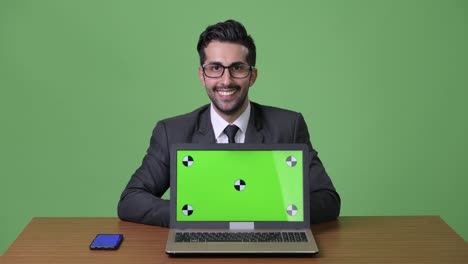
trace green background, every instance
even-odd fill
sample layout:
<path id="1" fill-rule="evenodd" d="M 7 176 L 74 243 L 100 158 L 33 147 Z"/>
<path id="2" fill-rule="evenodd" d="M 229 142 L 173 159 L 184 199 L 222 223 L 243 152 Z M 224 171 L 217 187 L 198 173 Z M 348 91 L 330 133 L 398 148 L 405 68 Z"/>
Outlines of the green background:
<path id="1" fill-rule="evenodd" d="M 176 219 L 180 221 L 239 221 L 243 222 L 262 221 L 303 221 L 304 217 L 303 210 L 303 180 L 302 151 L 242 151 L 238 150 L 232 151 L 216 151 L 178 150 L 177 155 L 177 201 L 176 206 L 177 210 Z M 291 203 L 299 209 L 295 216 L 288 216 L 286 209 Z M 236 180 L 244 180 L 246 189 L 239 191 L 234 188 Z M 193 207 L 193 214 L 189 216 L 184 215 L 181 209 L 188 204 Z M 298 161 L 296 165 L 291 167 L 286 164 L 286 159 L 290 156 L 294 156 Z M 185 156 L 192 156 L 194 163 L 188 167 L 182 163 Z"/>
<path id="2" fill-rule="evenodd" d="M 188 112 L 209 101 L 197 77 L 198 57 L 195 49 L 199 34 L 207 25 L 230 18 L 242 21 L 257 43 L 259 77 L 251 92 L 251 99 L 260 103 L 292 109 L 303 113 L 309 126 L 312 141 L 342 198 L 342 215 L 439 215 L 466 240 L 468 236 L 467 186 L 468 82 L 468 1 L 445 0 L 279 1 L 210 1 L 0 0 L 0 254 L 10 245 L 33 216 L 116 216 L 116 208 L 120 193 L 143 158 L 155 123 L 160 119 Z"/>

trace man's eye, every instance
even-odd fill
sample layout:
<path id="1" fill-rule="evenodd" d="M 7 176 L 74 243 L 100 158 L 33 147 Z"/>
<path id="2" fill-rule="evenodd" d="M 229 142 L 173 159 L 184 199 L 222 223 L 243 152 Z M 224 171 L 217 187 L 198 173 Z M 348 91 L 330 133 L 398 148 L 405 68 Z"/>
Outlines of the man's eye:
<path id="1" fill-rule="evenodd" d="M 242 71 L 242 66 L 240 65 L 233 65 L 229 68 L 231 68 L 231 71 Z"/>
<path id="2" fill-rule="evenodd" d="M 220 70 L 220 66 L 216 65 L 212 65 L 214 66 L 211 66 L 211 70 L 215 71 L 219 71 Z"/>

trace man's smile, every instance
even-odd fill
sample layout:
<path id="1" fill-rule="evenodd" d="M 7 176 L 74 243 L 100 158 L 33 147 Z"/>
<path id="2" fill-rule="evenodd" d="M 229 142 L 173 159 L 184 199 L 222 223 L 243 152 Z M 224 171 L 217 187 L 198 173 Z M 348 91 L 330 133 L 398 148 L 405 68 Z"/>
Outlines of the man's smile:
<path id="1" fill-rule="evenodd" d="M 227 90 L 224 90 L 220 91 L 219 89 L 218 93 L 224 96 L 228 96 L 234 94 L 236 90 L 229 90 L 231 91 Z"/>
<path id="2" fill-rule="evenodd" d="M 231 96 L 237 92 L 237 91 L 241 89 L 236 87 L 231 87 L 227 88 L 223 87 L 221 88 L 215 88 L 214 91 L 219 94 L 219 95 L 223 97 L 227 97 Z"/>

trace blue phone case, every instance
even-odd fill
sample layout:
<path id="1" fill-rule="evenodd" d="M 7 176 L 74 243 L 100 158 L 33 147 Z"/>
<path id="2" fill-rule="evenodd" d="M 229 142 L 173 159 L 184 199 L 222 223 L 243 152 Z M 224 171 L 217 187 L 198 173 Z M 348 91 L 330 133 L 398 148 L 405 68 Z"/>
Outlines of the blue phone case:
<path id="1" fill-rule="evenodd" d="M 121 234 L 97 234 L 93 241 L 92 242 L 89 247 L 93 250 L 100 249 L 110 250 L 114 250 L 118 249 L 120 245 L 123 240 L 123 235 Z"/>

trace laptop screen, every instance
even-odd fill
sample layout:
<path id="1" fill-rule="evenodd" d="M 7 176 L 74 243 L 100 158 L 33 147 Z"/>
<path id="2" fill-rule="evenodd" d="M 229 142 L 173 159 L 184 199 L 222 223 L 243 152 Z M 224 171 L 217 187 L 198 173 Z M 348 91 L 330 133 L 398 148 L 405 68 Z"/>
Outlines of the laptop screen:
<path id="1" fill-rule="evenodd" d="M 175 150 L 176 165 L 175 171 L 176 179 L 175 211 L 176 222 L 303 222 L 305 216 L 304 212 L 303 149 L 253 149 L 244 144 L 217 144 L 216 149 L 188 149 L 180 148 Z M 240 149 L 223 149 L 226 148 L 233 148 L 234 145 Z"/>

